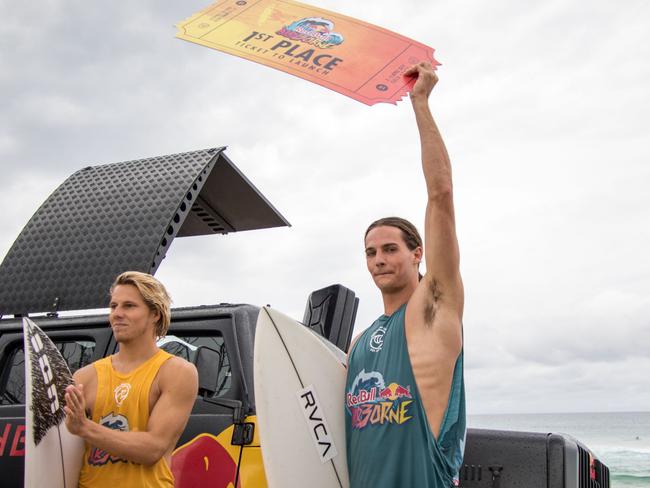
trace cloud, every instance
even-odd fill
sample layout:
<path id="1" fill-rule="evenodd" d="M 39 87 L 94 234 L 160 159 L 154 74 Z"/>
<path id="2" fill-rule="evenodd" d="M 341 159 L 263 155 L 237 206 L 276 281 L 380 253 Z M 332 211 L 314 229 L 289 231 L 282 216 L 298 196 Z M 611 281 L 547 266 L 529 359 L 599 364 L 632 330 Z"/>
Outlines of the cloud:
<path id="1" fill-rule="evenodd" d="M 3 130 L 0 134 L 0 155 L 8 155 L 15 151 L 18 147 L 18 143 L 14 137 L 7 133 Z"/>
<path id="2" fill-rule="evenodd" d="M 57 95 L 52 95 L 38 94 L 28 98 L 21 108 L 19 113 L 26 119 L 32 121 L 37 121 L 44 125 L 52 125 L 67 128 L 84 124 L 92 123 L 92 114 L 82 105 L 70 98 Z"/>
<path id="3" fill-rule="evenodd" d="M 629 358 L 650 358 L 650 353 L 646 346 L 650 341 L 650 299 L 644 296 L 623 293 L 618 290 L 606 290 L 575 305 L 572 311 L 561 316 L 556 315 L 537 317 L 511 332 L 511 352 L 523 361 L 554 365 L 582 360 L 589 361 L 594 363 L 620 361 Z"/>
<path id="4" fill-rule="evenodd" d="M 581 362 L 552 367 L 542 367 L 517 363 L 516 367 L 493 367 L 476 370 L 468 370 L 466 378 L 468 397 L 468 408 L 471 413 L 514 413 L 531 412 L 544 413 L 563 412 L 644 411 L 650 399 L 647 389 L 647 380 L 644 372 L 650 365 L 650 358 L 634 358 L 618 362 L 593 364 Z"/>
<path id="5" fill-rule="evenodd" d="M 411 0 L 395 4 L 328 0 L 320 6 L 379 24 L 436 48 L 440 79 L 430 101 L 453 162 L 457 221 L 466 294 L 465 325 L 468 398 L 472 412 L 640 409 L 649 404 L 642 372 L 647 370 L 650 265 L 647 256 L 650 208 L 647 122 L 650 112 L 647 84 L 650 50 L 645 23 L 650 7 L 644 4 L 625 9 L 601 0 L 589 5 L 557 0 L 533 6 L 509 0 L 488 3 L 471 0 L 425 4 Z M 354 289 L 360 299 L 356 333 L 368 326 L 383 311 L 381 299 L 365 269 L 361 239 L 367 223 L 386 214 L 404 215 L 421 227 L 426 197 L 419 165 L 419 145 L 409 102 L 369 107 L 284 73 L 173 38 L 175 23 L 208 5 L 202 1 L 177 2 L 148 0 L 132 5 L 53 1 L 3 4 L 0 31 L 0 168 L 2 175 L 0 253 L 5 254 L 24 224 L 55 187 L 82 166 L 227 145 L 227 154 L 294 227 L 211 237 L 177 239 L 158 272 L 179 306 L 224 302 L 266 303 L 301 319 L 309 291 L 337 282 Z"/>

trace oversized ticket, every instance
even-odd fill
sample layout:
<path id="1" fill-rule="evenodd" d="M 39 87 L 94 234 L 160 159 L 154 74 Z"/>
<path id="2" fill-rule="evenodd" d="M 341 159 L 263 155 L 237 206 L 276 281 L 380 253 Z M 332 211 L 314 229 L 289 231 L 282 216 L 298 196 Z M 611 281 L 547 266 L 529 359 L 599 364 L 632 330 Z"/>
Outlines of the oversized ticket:
<path id="1" fill-rule="evenodd" d="M 434 67 L 439 64 L 434 58 L 432 48 L 393 32 L 353 18 L 289 0 L 222 0 L 177 25 L 177 37 L 189 41 L 269 66 L 321 85 L 369 105 L 380 102 L 397 103 L 412 87 L 415 80 L 402 74 L 412 65 L 421 61 L 431 62 Z"/>

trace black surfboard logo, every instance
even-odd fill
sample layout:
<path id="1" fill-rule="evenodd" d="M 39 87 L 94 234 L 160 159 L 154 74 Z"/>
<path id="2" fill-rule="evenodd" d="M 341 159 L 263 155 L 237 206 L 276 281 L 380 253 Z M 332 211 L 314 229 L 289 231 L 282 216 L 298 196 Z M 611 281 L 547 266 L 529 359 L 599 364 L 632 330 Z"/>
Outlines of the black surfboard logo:
<path id="1" fill-rule="evenodd" d="M 324 411 L 319 400 L 313 385 L 310 385 L 297 392 L 298 400 L 306 420 L 312 438 L 315 444 L 320 460 L 324 463 L 332 459 L 339 454 L 334 444 L 327 421 L 324 415 Z"/>
<path id="2" fill-rule="evenodd" d="M 29 358 L 29 362 L 31 366 L 32 390 L 32 404 L 27 406 L 33 413 L 33 430 L 34 444 L 38 445 L 52 427 L 59 426 L 64 420 L 64 402 L 65 388 L 73 382 L 72 376 L 65 361 L 56 347 L 45 333 L 30 319 L 23 318 L 23 328 L 25 336 L 26 354 Z"/>

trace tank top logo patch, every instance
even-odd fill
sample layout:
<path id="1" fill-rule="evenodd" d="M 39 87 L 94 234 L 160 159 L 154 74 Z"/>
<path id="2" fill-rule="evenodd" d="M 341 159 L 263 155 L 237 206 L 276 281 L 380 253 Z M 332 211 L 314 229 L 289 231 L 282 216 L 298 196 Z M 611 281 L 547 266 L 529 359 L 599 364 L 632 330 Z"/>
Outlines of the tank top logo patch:
<path id="1" fill-rule="evenodd" d="M 119 408 L 123 402 L 127 397 L 131 388 L 131 383 L 123 383 L 119 385 L 114 389 L 114 396 L 115 402 Z"/>
<path id="2" fill-rule="evenodd" d="M 114 456 L 103 450 L 95 447 L 93 447 L 90 451 L 87 462 L 91 466 L 102 466 L 111 463 L 125 463 L 129 461 L 122 458 Z M 99 422 L 100 425 L 116 430 L 125 431 L 129 431 L 128 419 L 122 415 L 115 415 L 112 411 L 111 413 L 101 418 Z"/>
<path id="3" fill-rule="evenodd" d="M 368 372 L 362 370 L 355 378 L 350 389 L 346 395 L 346 406 L 351 415 L 351 428 L 360 430 L 373 425 L 396 424 L 401 425 L 411 419 L 409 410 L 413 401 L 409 386 L 403 386 L 394 382 L 386 385 L 382 374 L 374 371 Z"/>
<path id="4" fill-rule="evenodd" d="M 386 332 L 386 328 L 382 327 L 378 327 L 373 333 L 370 338 L 369 347 L 371 352 L 378 352 L 382 349 L 384 336 Z"/>

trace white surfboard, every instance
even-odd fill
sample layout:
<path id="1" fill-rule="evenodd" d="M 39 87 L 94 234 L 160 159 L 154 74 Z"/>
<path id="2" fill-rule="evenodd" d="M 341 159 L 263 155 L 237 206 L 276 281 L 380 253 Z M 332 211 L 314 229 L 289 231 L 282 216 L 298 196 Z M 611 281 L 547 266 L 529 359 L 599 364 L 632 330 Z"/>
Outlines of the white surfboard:
<path id="1" fill-rule="evenodd" d="M 345 354 L 303 325 L 272 309 L 265 307 L 260 311 L 257 323 L 254 353 L 254 379 L 257 419 L 266 478 L 270 488 L 302 487 L 317 488 L 347 488 L 349 484 L 347 468 L 344 415 L 344 396 L 346 376 Z"/>
<path id="2" fill-rule="evenodd" d="M 64 400 L 65 388 L 72 383 L 72 376 L 66 363 L 56 347 L 44 332 L 28 318 L 23 318 L 25 362 L 26 402 L 25 420 L 26 428 L 24 470 L 24 487 L 29 488 L 76 488 L 78 484 L 79 474 L 81 468 L 84 444 L 82 439 L 69 433 L 64 423 Z"/>

